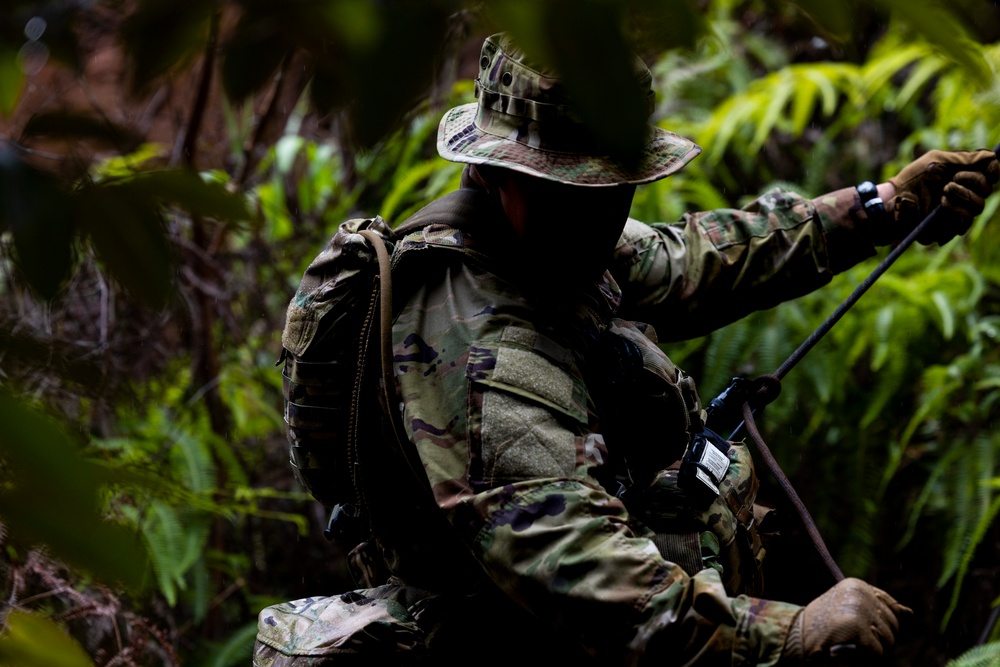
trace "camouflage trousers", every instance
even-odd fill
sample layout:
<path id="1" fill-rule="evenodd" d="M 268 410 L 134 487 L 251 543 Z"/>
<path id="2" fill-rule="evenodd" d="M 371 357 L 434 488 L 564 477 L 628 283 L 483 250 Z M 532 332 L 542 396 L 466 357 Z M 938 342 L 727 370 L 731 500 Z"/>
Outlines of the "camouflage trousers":
<path id="1" fill-rule="evenodd" d="M 432 665 L 436 667 L 512 664 L 530 654 L 534 663 L 563 662 L 579 665 L 593 664 L 593 660 L 573 641 L 549 630 L 497 591 L 462 596 L 430 593 L 416 587 L 393 583 L 373 588 L 361 589 L 330 597 L 314 597 L 272 605 L 259 613 L 258 633 L 253 656 L 253 667 L 316 667 L 360 665 Z M 504 641 L 494 641 L 496 632 L 504 633 Z"/>

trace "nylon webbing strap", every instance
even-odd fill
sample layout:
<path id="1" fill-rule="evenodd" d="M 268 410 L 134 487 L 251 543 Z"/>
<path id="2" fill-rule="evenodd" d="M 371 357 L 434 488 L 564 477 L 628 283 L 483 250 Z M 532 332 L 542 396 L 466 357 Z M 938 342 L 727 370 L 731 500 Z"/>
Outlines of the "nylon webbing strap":
<path id="1" fill-rule="evenodd" d="M 369 230 L 363 230 L 359 233 L 366 238 L 376 251 L 379 267 L 379 290 L 378 296 L 380 316 L 379 320 L 380 336 L 380 349 L 382 380 L 387 409 L 390 413 L 390 419 L 395 437 L 399 443 L 403 442 L 398 419 L 392 418 L 395 403 L 392 390 L 395 385 L 392 361 L 392 288 L 390 259 L 383 239 L 377 234 Z"/>

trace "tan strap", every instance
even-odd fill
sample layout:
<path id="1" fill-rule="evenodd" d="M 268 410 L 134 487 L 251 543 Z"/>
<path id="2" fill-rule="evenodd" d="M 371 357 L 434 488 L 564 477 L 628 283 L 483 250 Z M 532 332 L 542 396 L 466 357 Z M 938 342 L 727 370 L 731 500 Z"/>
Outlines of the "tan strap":
<path id="1" fill-rule="evenodd" d="M 393 413 L 396 409 L 394 392 L 395 382 L 392 360 L 392 332 L 393 308 L 390 258 L 383 238 L 369 229 L 358 232 L 367 239 L 375 249 L 379 265 L 379 286 L 378 295 L 380 314 L 379 322 L 380 334 L 380 352 L 383 390 L 392 427 L 398 443 L 402 444 L 405 440 L 401 431 L 399 421 Z"/>

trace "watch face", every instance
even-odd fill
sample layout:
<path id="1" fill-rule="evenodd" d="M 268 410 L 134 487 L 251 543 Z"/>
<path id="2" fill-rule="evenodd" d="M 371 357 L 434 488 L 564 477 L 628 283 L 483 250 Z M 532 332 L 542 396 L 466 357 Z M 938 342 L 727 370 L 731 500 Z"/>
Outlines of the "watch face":
<path id="1" fill-rule="evenodd" d="M 855 187 L 863 202 L 866 202 L 876 196 L 877 192 L 876 186 L 871 181 L 867 181 Z"/>

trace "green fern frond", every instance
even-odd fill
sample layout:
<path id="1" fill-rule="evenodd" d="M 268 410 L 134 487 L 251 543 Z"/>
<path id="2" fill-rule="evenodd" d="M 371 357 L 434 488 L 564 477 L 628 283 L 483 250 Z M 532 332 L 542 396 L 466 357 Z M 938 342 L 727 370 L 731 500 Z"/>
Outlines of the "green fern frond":
<path id="1" fill-rule="evenodd" d="M 932 79 L 943 71 L 947 65 L 946 61 L 926 54 L 916 65 L 909 77 L 895 96 L 892 106 L 897 109 L 907 106 L 930 84 Z"/>
<path id="2" fill-rule="evenodd" d="M 748 149 L 751 154 L 759 150 L 773 131 L 777 128 L 792 132 L 796 137 L 804 131 L 817 105 L 825 117 L 835 114 L 840 98 L 847 97 L 854 105 L 863 102 L 856 94 L 860 87 L 859 69 L 854 65 L 843 63 L 791 64 L 752 82 L 745 91 L 729 97 L 713 111 L 712 116 L 696 134 L 699 143 L 711 147 L 707 156 L 709 163 L 718 162 L 738 131 L 754 129 L 748 141 Z"/>
<path id="3" fill-rule="evenodd" d="M 946 667 L 997 667 L 1000 663 L 1000 642 L 993 642 L 985 645 L 973 647 L 955 659 L 951 660 L 947 663 Z"/>
<path id="4" fill-rule="evenodd" d="M 205 445 L 201 440 L 184 430 L 176 428 L 171 435 L 172 444 L 171 451 L 171 461 L 174 474 L 188 489 L 197 494 L 204 494 L 216 488 L 216 472 L 214 463 L 210 454 Z"/>
<path id="5" fill-rule="evenodd" d="M 943 587 L 958 571 L 964 556 L 971 543 L 972 524 L 977 518 L 976 506 L 975 479 L 971 458 L 964 452 L 944 480 L 951 490 L 950 497 L 952 512 L 952 520 L 946 535 L 942 570 L 937 583 L 938 587 Z"/>
<path id="6" fill-rule="evenodd" d="M 233 667 L 247 664 L 251 661 L 254 643 L 257 633 L 257 622 L 253 621 L 243 626 L 236 631 L 224 642 L 207 650 L 201 661 L 198 663 L 199 667 Z"/>
<path id="7" fill-rule="evenodd" d="M 1000 510 L 1000 497 L 997 497 L 990 505 L 986 512 L 981 516 L 968 540 L 963 551 L 961 561 L 957 570 L 949 606 L 943 617 L 941 625 L 942 631 L 947 625 L 958 604 L 962 584 L 977 547 L 980 543 Z"/>
<path id="8" fill-rule="evenodd" d="M 199 560 L 194 565 L 190 572 L 190 578 L 192 583 L 191 590 L 191 602 L 193 619 L 195 623 L 199 623 L 203 620 L 207 613 L 212 595 L 212 584 L 210 574 L 208 568 L 203 560 Z"/>
<path id="9" fill-rule="evenodd" d="M 748 359 L 751 346 L 753 326 L 750 322 L 757 318 L 753 316 L 730 325 L 712 334 L 706 349 L 702 380 L 702 389 L 712 395 L 716 394 L 726 386 L 731 378 Z"/>
<path id="10" fill-rule="evenodd" d="M 897 550 L 900 550 L 908 544 L 913 537 L 917 523 L 934 493 L 941 493 L 940 480 L 943 475 L 950 467 L 962 452 L 957 448 L 949 448 L 935 464 L 916 501 L 909 515 L 906 529 L 897 546 Z"/>
<path id="11" fill-rule="evenodd" d="M 960 15 L 946 5 L 934 2 L 915 2 L 911 0 L 879 0 L 879 4 L 892 11 L 895 18 L 903 22 L 941 53 L 965 69 L 969 77 L 985 81 L 990 74 L 987 64 L 978 45 L 970 38 L 969 33 L 960 19 Z"/>
<path id="12" fill-rule="evenodd" d="M 896 34 L 891 34 L 880 43 L 869 55 L 868 59 L 861 68 L 859 73 L 863 91 L 865 98 L 870 99 L 879 91 L 888 86 L 893 78 L 912 64 L 921 62 L 932 56 L 933 52 L 926 43 L 914 42 L 907 44 L 900 43 L 900 39 Z"/>
<path id="13" fill-rule="evenodd" d="M 150 555 L 161 593 L 171 607 L 176 605 L 179 585 L 183 583 L 182 573 L 177 571 L 176 565 L 178 561 L 180 536 L 183 532 L 182 525 L 173 508 L 159 501 L 153 501 L 147 510 L 145 518 L 140 525 L 149 548 Z"/>
<path id="14" fill-rule="evenodd" d="M 429 160 L 410 166 L 401 172 L 394 182 L 393 188 L 388 194 L 380 207 L 380 215 L 386 219 L 392 221 L 397 217 L 397 212 L 403 205 L 404 199 L 413 198 L 419 184 L 425 182 L 433 172 L 441 166 L 435 161 Z"/>

